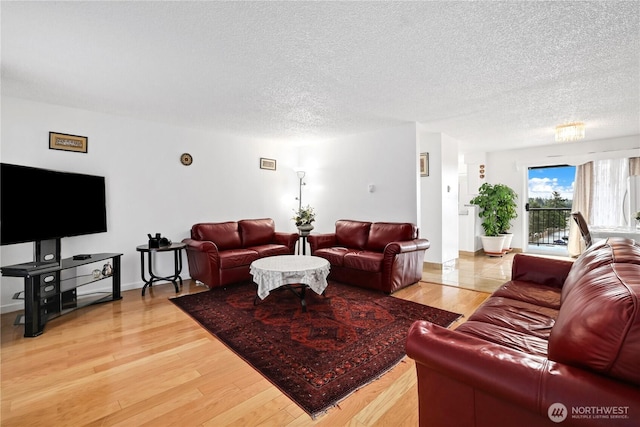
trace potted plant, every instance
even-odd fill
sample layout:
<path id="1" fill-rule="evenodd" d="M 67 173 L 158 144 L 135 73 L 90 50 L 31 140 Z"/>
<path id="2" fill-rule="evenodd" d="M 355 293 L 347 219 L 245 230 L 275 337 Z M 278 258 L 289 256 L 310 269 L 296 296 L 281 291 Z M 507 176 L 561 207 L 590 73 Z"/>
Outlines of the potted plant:
<path id="1" fill-rule="evenodd" d="M 301 235 L 304 236 L 308 235 L 313 228 L 314 228 L 312 224 L 315 220 L 315 213 L 312 207 L 308 205 L 305 207 L 301 207 L 297 210 L 292 218 L 294 221 Z"/>
<path id="2" fill-rule="evenodd" d="M 516 193 L 506 185 L 500 184 L 492 185 L 488 183 L 484 183 L 479 189 L 479 194 L 469 202 L 479 207 L 479 216 L 482 220 L 482 225 L 485 235 L 481 236 L 483 245 L 484 252 L 489 255 L 503 255 L 506 237 L 503 233 L 509 229 L 511 220 L 517 216 L 515 204 Z"/>
<path id="3" fill-rule="evenodd" d="M 511 250 L 511 243 L 513 235 L 509 231 L 511 227 L 511 221 L 517 217 L 517 204 L 516 206 L 517 193 L 509 187 L 503 184 L 494 185 L 495 194 L 499 199 L 497 213 L 496 211 L 499 231 L 499 235 L 505 235 L 505 241 L 503 245 L 503 250 Z"/>

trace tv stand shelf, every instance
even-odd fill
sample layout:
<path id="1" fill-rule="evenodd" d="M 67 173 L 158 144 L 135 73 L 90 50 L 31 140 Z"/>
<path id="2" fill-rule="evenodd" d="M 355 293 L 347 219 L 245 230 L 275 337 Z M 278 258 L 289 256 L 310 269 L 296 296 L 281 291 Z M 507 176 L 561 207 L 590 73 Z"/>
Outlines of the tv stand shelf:
<path id="1" fill-rule="evenodd" d="M 58 262 L 30 262 L 2 267 L 1 272 L 4 277 L 24 277 L 24 291 L 15 294 L 13 299 L 24 299 L 25 309 L 24 314 L 18 315 L 15 324 L 24 324 L 25 330 L 24 337 L 34 337 L 42 334 L 47 321 L 64 314 L 89 305 L 118 300 L 122 299 L 120 289 L 121 254 L 114 253 L 91 254 L 87 259 L 66 258 Z M 93 274 L 75 275 L 75 269 L 84 265 L 111 260 L 112 272 L 108 275 L 93 276 Z M 77 288 L 108 278 L 112 279 L 112 293 L 97 292 L 92 294 L 77 295 Z"/>

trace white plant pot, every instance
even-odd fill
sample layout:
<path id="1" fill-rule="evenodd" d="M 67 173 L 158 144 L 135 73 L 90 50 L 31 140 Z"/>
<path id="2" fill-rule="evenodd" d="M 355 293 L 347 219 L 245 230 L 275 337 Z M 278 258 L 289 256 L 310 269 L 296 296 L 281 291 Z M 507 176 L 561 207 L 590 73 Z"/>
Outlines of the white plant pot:
<path id="1" fill-rule="evenodd" d="M 483 250 L 487 255 L 492 256 L 502 256 L 504 253 L 503 249 L 505 238 L 504 234 L 499 236 L 481 236 L 483 246 Z"/>
<path id="2" fill-rule="evenodd" d="M 513 234 L 511 233 L 503 233 L 505 234 L 500 234 L 501 236 L 505 236 L 505 239 L 503 245 L 503 251 L 511 251 L 512 247 L 511 247 L 513 236 Z"/>

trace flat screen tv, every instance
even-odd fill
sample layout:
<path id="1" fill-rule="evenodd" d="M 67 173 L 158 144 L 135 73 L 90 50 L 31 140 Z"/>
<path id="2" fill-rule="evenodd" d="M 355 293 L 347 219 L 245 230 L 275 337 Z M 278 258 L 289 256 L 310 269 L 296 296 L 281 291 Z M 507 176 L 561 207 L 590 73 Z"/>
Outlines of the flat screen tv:
<path id="1" fill-rule="evenodd" d="M 0 163 L 0 244 L 5 245 L 27 242 L 34 242 L 88 234 L 107 232 L 105 177 L 58 171 L 4 163 Z"/>

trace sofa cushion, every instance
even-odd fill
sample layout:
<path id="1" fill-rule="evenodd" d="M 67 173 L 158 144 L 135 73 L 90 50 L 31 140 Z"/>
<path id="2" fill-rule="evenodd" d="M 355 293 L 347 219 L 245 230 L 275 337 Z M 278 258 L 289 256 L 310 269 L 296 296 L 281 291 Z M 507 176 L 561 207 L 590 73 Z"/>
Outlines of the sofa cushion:
<path id="1" fill-rule="evenodd" d="M 220 261 L 220 269 L 230 269 L 238 267 L 246 266 L 250 264 L 259 258 L 258 252 L 248 249 L 230 249 L 219 253 Z"/>
<path id="2" fill-rule="evenodd" d="M 347 248 L 364 249 L 366 246 L 371 225 L 371 223 L 367 222 L 348 220 L 338 220 L 336 223 L 336 241 L 338 246 L 342 246 Z"/>
<path id="3" fill-rule="evenodd" d="M 384 256 L 382 252 L 362 251 L 353 251 L 345 254 L 343 262 L 343 267 L 370 272 L 378 272 L 382 271 L 382 265 Z"/>
<path id="4" fill-rule="evenodd" d="M 203 241 L 211 241 L 216 244 L 219 250 L 224 250 L 240 248 L 242 245 L 237 222 L 229 221 L 230 222 L 216 223 L 201 223 L 193 225 L 191 232 L 192 239 Z"/>
<path id="5" fill-rule="evenodd" d="M 630 239 L 619 237 L 611 237 L 597 242 L 588 248 L 574 263 L 567 277 L 563 286 L 562 297 L 562 302 L 566 296 L 587 272 L 602 266 L 614 263 L 627 263 L 640 264 L 640 244 Z"/>
<path id="6" fill-rule="evenodd" d="M 316 250 L 313 255 L 318 256 L 324 258 L 329 262 L 331 266 L 337 266 L 342 267 L 343 265 L 344 257 L 348 252 L 352 252 L 353 250 L 342 247 L 330 247 Z"/>
<path id="7" fill-rule="evenodd" d="M 530 334 L 517 331 L 510 328 L 494 324 L 470 320 L 468 320 L 456 328 L 456 331 L 477 337 L 487 341 L 491 342 L 529 354 L 545 357 L 547 354 L 547 340 Z"/>
<path id="8" fill-rule="evenodd" d="M 515 280 L 512 280 L 505 283 L 491 295 L 495 297 L 502 297 L 510 299 L 524 301 L 533 304 L 551 308 L 557 311 L 560 307 L 561 293 L 561 289 L 553 286 L 547 286 L 535 283 Z"/>
<path id="9" fill-rule="evenodd" d="M 270 256 L 285 255 L 290 255 L 291 253 L 288 247 L 284 245 L 276 244 L 265 244 L 267 245 L 252 246 L 246 249 L 252 250 L 257 252 L 260 259 L 261 258 Z"/>
<path id="10" fill-rule="evenodd" d="M 541 306 L 523 301 L 500 297 L 492 296 L 485 301 L 468 319 L 474 321 L 488 323 L 504 327 L 521 333 L 530 335 L 547 340 L 555 323 L 558 313 L 557 309 Z"/>
<path id="11" fill-rule="evenodd" d="M 392 223 L 379 222 L 371 224 L 367 245 L 367 249 L 373 251 L 378 251 L 382 252 L 388 243 L 392 242 L 414 240 L 417 236 L 417 228 L 412 223 Z"/>
<path id="12" fill-rule="evenodd" d="M 587 271 L 577 280 L 571 290 L 565 294 L 559 314 L 549 339 L 549 359 L 584 368 L 640 386 L 640 265 L 633 263 L 613 263 Z"/>
<path id="13" fill-rule="evenodd" d="M 242 240 L 242 244 L 244 248 L 272 243 L 274 238 L 275 228 L 275 224 L 273 220 L 269 218 L 259 219 L 240 220 L 238 223 Z"/>

